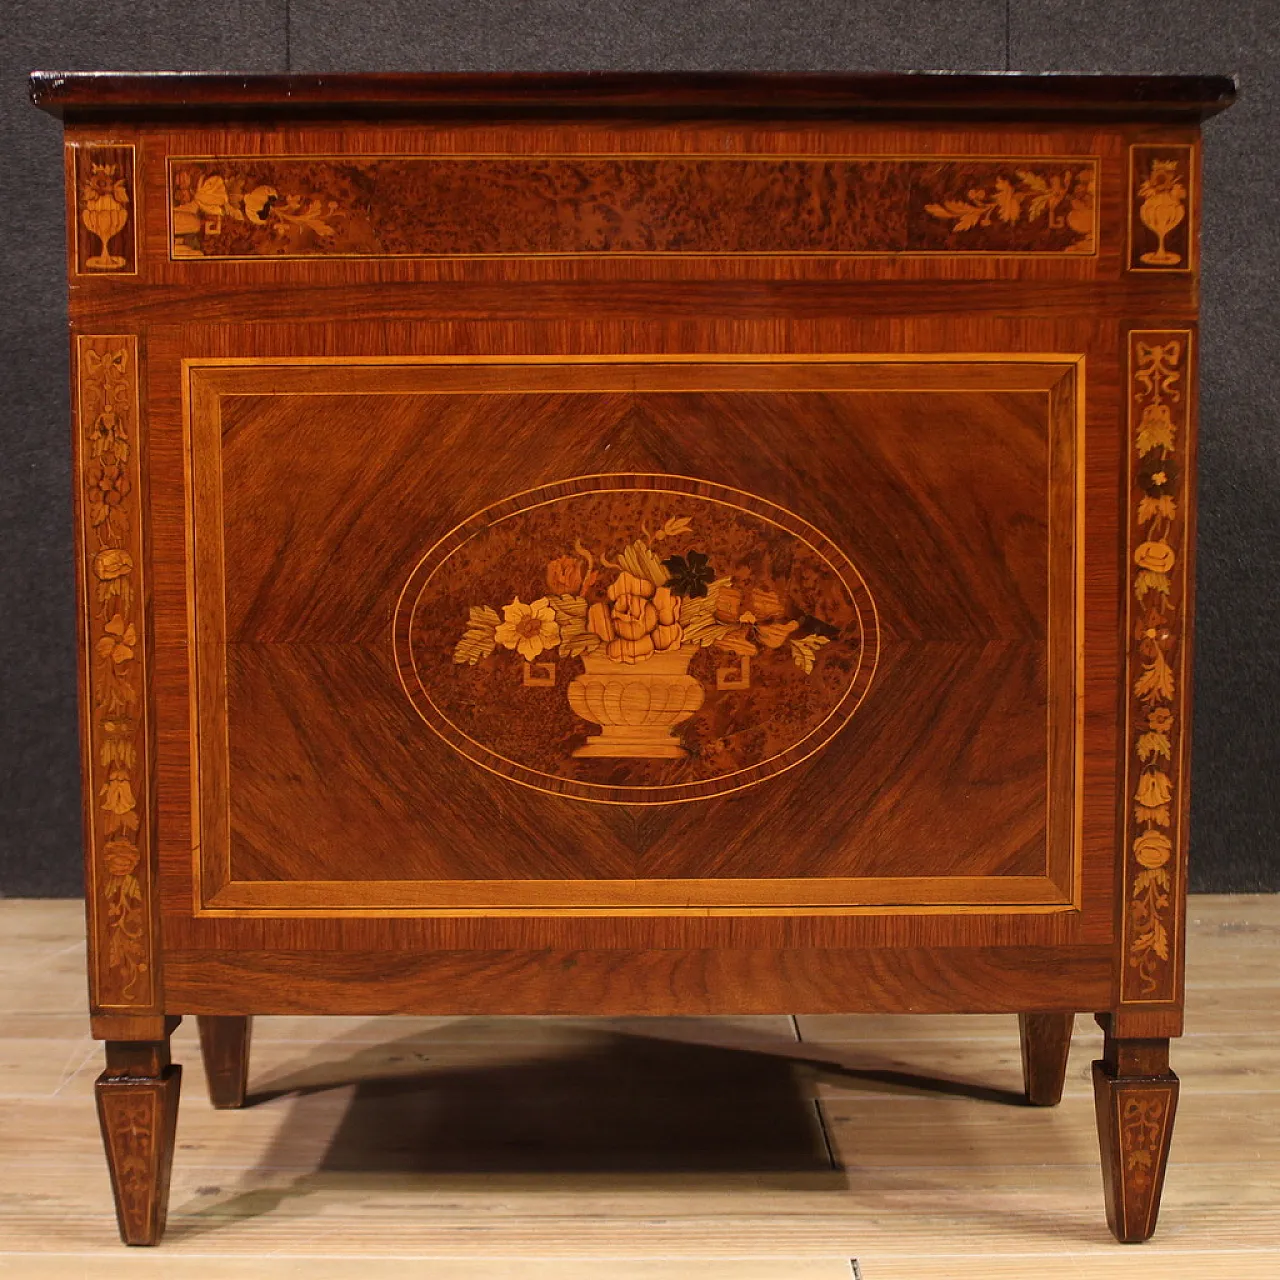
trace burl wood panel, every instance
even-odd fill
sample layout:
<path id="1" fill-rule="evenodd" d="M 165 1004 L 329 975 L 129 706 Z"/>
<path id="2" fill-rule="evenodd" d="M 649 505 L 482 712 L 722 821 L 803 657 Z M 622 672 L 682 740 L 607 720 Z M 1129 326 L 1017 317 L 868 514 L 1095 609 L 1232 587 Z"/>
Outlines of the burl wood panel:
<path id="1" fill-rule="evenodd" d="M 441 158 L 356 156 L 170 157 L 172 257 L 464 256 L 629 254 L 770 255 L 885 253 L 1095 253 L 1097 162 L 1091 158 L 854 159 L 850 158 L 599 155 L 564 156 L 479 155 Z"/>
<path id="2" fill-rule="evenodd" d="M 1074 860 L 1074 394 L 1052 400 L 1075 364 L 838 362 L 796 366 L 725 362 L 707 366 L 656 364 L 501 367 L 316 365 L 192 366 L 197 573 L 214 608 L 201 614 L 206 741 L 229 743 L 230 810 L 215 758 L 202 762 L 205 890 L 218 905 L 657 907 L 879 901 L 1070 902 Z M 661 675 L 702 697 L 684 722 L 604 747 L 574 680 L 622 684 L 664 657 L 651 649 L 664 635 L 687 671 Z M 564 472 L 562 458 L 646 469 L 533 491 L 475 514 L 482 500 Z M 757 493 L 654 475 L 681 470 L 741 478 L 821 517 L 836 539 Z M 641 656 L 590 630 L 627 624 L 630 594 Z M 998 574 L 967 548 L 995 537 L 1005 549 Z M 386 622 L 399 601 L 401 663 L 396 671 Z M 842 503 L 846 472 L 857 473 L 865 501 Z M 650 600 L 691 611 L 664 625 Z M 859 546 L 866 580 L 838 548 Z M 1047 816 L 1049 777 L 1066 801 Z M 606 672 L 584 672 L 586 646 Z M 657 569 L 666 590 L 637 576 Z M 943 822 L 948 838 L 920 845 Z"/>

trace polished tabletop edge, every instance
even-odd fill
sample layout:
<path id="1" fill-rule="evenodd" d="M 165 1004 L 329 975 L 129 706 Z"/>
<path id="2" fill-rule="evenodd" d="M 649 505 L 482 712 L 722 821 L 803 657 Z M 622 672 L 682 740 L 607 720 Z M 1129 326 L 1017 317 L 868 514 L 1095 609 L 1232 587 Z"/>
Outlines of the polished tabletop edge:
<path id="1" fill-rule="evenodd" d="M 438 73 L 252 74 L 197 72 L 34 71 L 30 77 L 31 101 L 56 116 L 99 117 L 108 114 L 208 114 L 251 111 L 277 113 L 399 111 L 414 115 L 504 111 L 522 114 L 596 112 L 792 117 L 825 116 L 882 119 L 948 115 L 967 118 L 1079 118 L 1201 120 L 1229 106 L 1237 93 L 1232 76 L 1183 76 L 992 72 L 977 74 L 932 71 L 866 74 L 794 73 Z"/>

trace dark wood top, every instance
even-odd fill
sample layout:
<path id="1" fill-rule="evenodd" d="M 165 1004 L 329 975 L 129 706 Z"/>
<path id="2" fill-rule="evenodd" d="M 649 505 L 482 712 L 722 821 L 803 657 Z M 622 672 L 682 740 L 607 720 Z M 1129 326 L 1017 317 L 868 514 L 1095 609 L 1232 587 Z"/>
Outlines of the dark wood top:
<path id="1" fill-rule="evenodd" d="M 1054 119 L 1196 121 L 1221 111 L 1235 99 L 1236 87 L 1233 77 L 921 72 L 898 74 L 637 73 L 367 74 L 263 75 L 193 72 L 33 72 L 29 83 L 33 103 L 53 114 L 70 118 L 260 115 L 551 116 L 578 115 L 899 119 Z"/>

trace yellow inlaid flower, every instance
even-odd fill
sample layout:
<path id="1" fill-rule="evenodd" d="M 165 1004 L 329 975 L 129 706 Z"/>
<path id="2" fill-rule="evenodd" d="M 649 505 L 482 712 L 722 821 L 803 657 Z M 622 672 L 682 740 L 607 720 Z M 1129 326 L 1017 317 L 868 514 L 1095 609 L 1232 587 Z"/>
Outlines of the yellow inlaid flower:
<path id="1" fill-rule="evenodd" d="M 1139 804 L 1148 807 L 1156 807 L 1168 804 L 1172 797 L 1171 781 L 1166 774 L 1158 770 L 1148 770 L 1141 775 L 1136 792 L 1136 798 Z"/>
<path id="2" fill-rule="evenodd" d="M 496 628 L 495 637 L 505 648 L 517 650 L 526 661 L 533 661 L 545 650 L 553 648 L 560 643 L 560 635 L 555 613 L 545 596 L 525 605 L 518 598 L 503 607 L 504 622 Z"/>
<path id="3" fill-rule="evenodd" d="M 117 815 L 127 814 L 136 807 L 136 800 L 128 778 L 116 777 L 107 781 L 100 790 L 102 801 L 102 808 Z"/>
<path id="4" fill-rule="evenodd" d="M 1137 837 L 1133 845 L 1135 854 L 1140 864 L 1147 869 L 1155 869 L 1165 865 L 1171 857 L 1173 848 L 1171 840 L 1161 832 L 1154 830 L 1147 830 Z"/>
<path id="5" fill-rule="evenodd" d="M 1172 547 L 1162 540 L 1144 542 L 1137 547 L 1134 553 L 1134 560 L 1142 568 L 1154 572 L 1168 574 L 1175 564 L 1176 555 Z"/>

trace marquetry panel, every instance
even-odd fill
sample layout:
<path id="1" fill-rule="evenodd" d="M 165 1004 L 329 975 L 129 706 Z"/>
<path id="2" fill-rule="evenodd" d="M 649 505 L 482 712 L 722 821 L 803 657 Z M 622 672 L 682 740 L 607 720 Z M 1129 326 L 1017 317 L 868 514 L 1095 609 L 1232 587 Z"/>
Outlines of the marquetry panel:
<path id="1" fill-rule="evenodd" d="M 149 690 L 140 461 L 138 344 L 135 336 L 79 336 L 76 347 L 76 472 L 83 642 L 83 731 L 88 911 L 97 944 L 90 953 L 94 1003 L 101 1008 L 148 1008 L 155 1000 L 151 893 L 152 879 Z"/>
<path id="2" fill-rule="evenodd" d="M 133 276 L 137 274 L 137 236 L 138 216 L 135 183 L 135 147 L 128 143 L 104 143 L 82 142 L 68 146 L 69 182 L 72 214 L 73 268 L 77 274 Z"/>
<path id="3" fill-rule="evenodd" d="M 197 611 L 201 878 L 205 905 L 225 909 L 682 910 L 965 906 L 984 909 L 1065 909 L 1075 900 L 1078 787 L 1075 510 L 1081 366 L 1071 357 L 819 360 L 195 361 L 188 365 Z M 1001 556 L 974 556 L 973 544 L 995 540 Z M 654 671 L 679 655 L 684 672 Z"/>
<path id="4" fill-rule="evenodd" d="M 1120 991 L 1125 1002 L 1169 1002 L 1178 999 L 1181 908 L 1184 899 L 1187 749 L 1188 605 L 1190 546 L 1188 532 L 1192 334 L 1186 330 L 1135 330 L 1128 333 L 1129 536 L 1128 651 L 1126 722 L 1124 933 L 1126 957 Z"/>
<path id="5" fill-rule="evenodd" d="M 830 540 L 798 516 L 749 493 L 677 475 L 622 473 L 590 476 L 530 490 L 476 513 L 436 543 L 419 562 L 399 597 L 393 629 L 400 681 L 426 723 L 456 750 L 483 767 L 545 792 L 608 803 L 673 804 L 738 790 L 800 764 L 840 731 L 869 691 L 880 649 L 875 604 L 858 570 Z M 521 688 L 559 690 L 554 702 L 544 702 L 532 735 L 527 717 L 493 714 L 516 700 L 509 673 L 518 667 Z"/>
<path id="6" fill-rule="evenodd" d="M 179 259 L 471 256 L 786 256 L 883 254 L 1096 255 L 1098 159 L 1090 156 L 900 157 L 592 154 L 381 156 L 176 156 L 169 158 L 171 258 Z"/>
<path id="7" fill-rule="evenodd" d="M 1195 152 L 1192 145 L 1134 145 L 1130 147 L 1128 270 L 1151 272 L 1187 272 L 1193 269 L 1195 190 Z"/>

